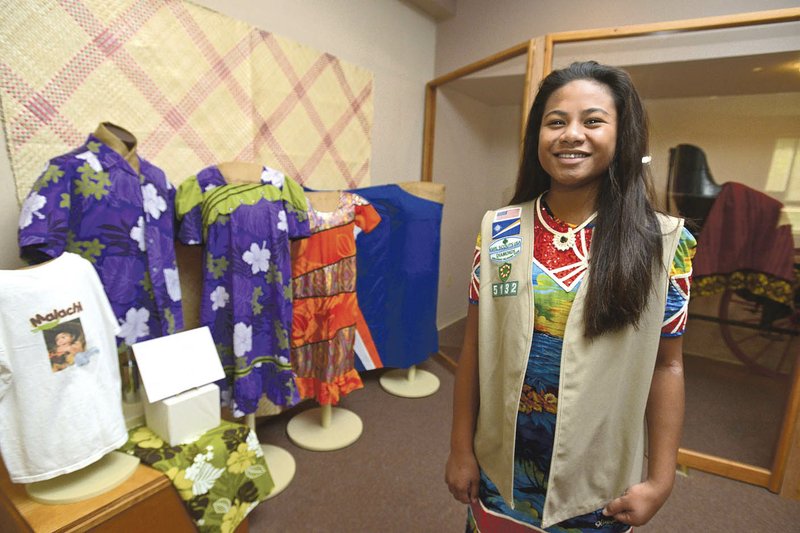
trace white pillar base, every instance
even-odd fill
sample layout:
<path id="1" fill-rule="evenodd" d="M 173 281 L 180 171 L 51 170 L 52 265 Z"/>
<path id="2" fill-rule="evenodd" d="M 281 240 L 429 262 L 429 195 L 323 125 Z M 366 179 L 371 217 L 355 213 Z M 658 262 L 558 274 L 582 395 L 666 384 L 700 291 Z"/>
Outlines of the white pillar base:
<path id="1" fill-rule="evenodd" d="M 122 452 L 112 451 L 94 463 L 76 471 L 51 479 L 28 484 L 24 487 L 31 499 L 42 504 L 66 504 L 81 501 L 104 493 L 117 487 L 131 477 L 140 464 L 139 459 Z"/>
<path id="2" fill-rule="evenodd" d="M 419 398 L 428 396 L 433 394 L 439 389 L 440 383 L 439 379 L 433 373 L 412 366 L 408 370 L 398 369 L 392 370 L 385 373 L 380 377 L 380 383 L 385 391 L 396 396 L 410 398 Z"/>
<path id="3" fill-rule="evenodd" d="M 363 430 L 363 423 L 358 415 L 346 409 L 328 405 L 307 410 L 293 417 L 287 425 L 286 431 L 293 443 L 302 448 L 313 451 L 330 451 L 344 448 L 357 441 Z"/>
<path id="4" fill-rule="evenodd" d="M 286 450 L 277 446 L 266 444 L 260 444 L 264 454 L 264 458 L 274 483 L 274 487 L 270 493 L 266 496 L 265 500 L 275 497 L 283 491 L 291 482 L 296 472 L 296 462 L 292 455 Z"/>
<path id="5" fill-rule="evenodd" d="M 261 444 L 262 449 L 267 467 L 273 480 L 274 486 L 271 492 L 267 495 L 265 499 L 269 499 L 274 497 L 281 493 L 291 482 L 296 472 L 296 463 L 292 455 L 287 451 L 277 446 L 266 444 Z M 250 414 L 245 416 L 245 422 L 255 434 L 256 432 L 255 414 Z"/>

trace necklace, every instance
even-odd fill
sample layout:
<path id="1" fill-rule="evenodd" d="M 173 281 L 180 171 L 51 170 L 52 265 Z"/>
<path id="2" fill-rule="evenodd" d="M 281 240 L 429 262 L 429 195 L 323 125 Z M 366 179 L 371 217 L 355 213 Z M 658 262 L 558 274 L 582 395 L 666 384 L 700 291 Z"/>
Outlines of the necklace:
<path id="1" fill-rule="evenodd" d="M 559 251 L 564 252 L 569 250 L 576 244 L 576 234 L 579 232 L 595 218 L 597 214 L 596 212 L 592 213 L 585 221 L 575 228 L 568 227 L 565 232 L 559 231 L 551 227 L 544 218 L 541 213 L 541 199 L 543 195 L 536 198 L 536 212 L 543 227 L 553 234 L 552 242 L 555 248 Z"/>
<path id="2" fill-rule="evenodd" d="M 570 249 L 575 243 L 575 233 L 569 228 L 566 233 L 562 233 L 554 230 L 553 243 L 556 249 L 560 251 L 566 251 Z"/>

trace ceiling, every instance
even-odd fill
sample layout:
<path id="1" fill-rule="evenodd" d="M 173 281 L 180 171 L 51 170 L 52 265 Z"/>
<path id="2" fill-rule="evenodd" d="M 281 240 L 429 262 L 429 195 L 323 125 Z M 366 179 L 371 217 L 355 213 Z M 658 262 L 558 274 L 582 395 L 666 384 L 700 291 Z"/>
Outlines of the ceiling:
<path id="1" fill-rule="evenodd" d="M 456 14 L 457 0 L 400 0 L 406 3 L 415 6 L 438 22 L 452 17 Z"/>

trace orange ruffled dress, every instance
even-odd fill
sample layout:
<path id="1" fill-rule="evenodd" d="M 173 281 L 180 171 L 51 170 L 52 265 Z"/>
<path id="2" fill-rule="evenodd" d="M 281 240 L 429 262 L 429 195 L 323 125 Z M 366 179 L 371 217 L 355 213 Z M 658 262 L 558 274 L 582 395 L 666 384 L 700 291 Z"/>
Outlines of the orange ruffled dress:
<path id="1" fill-rule="evenodd" d="M 311 237 L 298 242 L 292 265 L 294 298 L 291 352 L 292 366 L 296 376 L 296 382 L 301 398 L 316 398 L 320 405 L 336 405 L 341 397 L 364 386 L 354 366 L 354 347 L 357 340 L 372 345 L 372 341 L 366 326 L 358 305 L 356 293 L 356 254 L 355 231 L 369 232 L 380 223 L 380 215 L 365 199 L 353 193 L 341 192 L 336 210 L 331 212 L 319 212 L 309 207 Z"/>

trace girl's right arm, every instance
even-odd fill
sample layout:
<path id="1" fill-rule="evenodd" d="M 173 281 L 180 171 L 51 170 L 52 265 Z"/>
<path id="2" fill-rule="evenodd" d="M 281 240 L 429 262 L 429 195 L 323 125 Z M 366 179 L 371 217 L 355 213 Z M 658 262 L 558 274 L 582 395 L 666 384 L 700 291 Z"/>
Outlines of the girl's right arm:
<path id="1" fill-rule="evenodd" d="M 470 304 L 467 311 L 465 335 L 455 377 L 453 414 L 450 452 L 446 467 L 445 479 L 453 496 L 459 501 L 467 504 L 476 501 L 478 496 L 479 474 L 478 464 L 474 454 L 473 441 L 479 404 L 478 371 L 478 305 Z"/>

